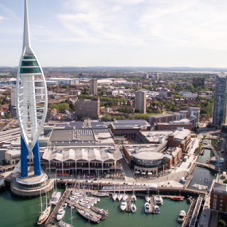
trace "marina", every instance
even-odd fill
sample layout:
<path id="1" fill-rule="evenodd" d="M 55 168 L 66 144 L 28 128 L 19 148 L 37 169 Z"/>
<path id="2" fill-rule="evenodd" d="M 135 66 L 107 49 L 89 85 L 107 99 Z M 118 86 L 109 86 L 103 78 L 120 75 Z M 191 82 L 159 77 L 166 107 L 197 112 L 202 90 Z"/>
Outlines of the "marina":
<path id="1" fill-rule="evenodd" d="M 146 227 L 151 226 L 147 223 L 149 222 L 159 227 L 169 225 L 167 226 L 174 227 L 181 226 L 177 221 L 178 214 L 182 209 L 187 211 L 189 206 L 186 202 L 186 200 L 182 201 L 173 201 L 164 197 L 164 204 L 161 208 L 161 213 L 158 215 L 145 215 L 143 206 L 145 202 L 144 197 L 137 197 L 136 208 L 137 206 L 137 213 L 125 212 L 121 212 L 120 207 L 119 209 L 120 201 L 113 202 L 112 197 L 102 197 L 98 205 L 98 206 L 105 210 L 108 210 L 108 218 L 98 224 L 101 227 L 108 226 L 113 227 L 117 225 L 120 226 L 136 226 L 134 227 L 142 226 Z M 13 220 L 9 218 L 3 220 L 1 227 L 16 226 L 20 227 L 29 226 L 36 226 L 36 223 L 40 208 L 39 206 L 40 200 L 39 198 L 27 199 L 22 199 L 18 198 L 13 195 L 8 191 L 0 192 L 0 201 L 2 205 L 0 208 L 0 212 L 7 217 L 7 212 L 11 211 L 15 218 Z M 79 215 L 75 209 L 71 211 L 73 211 L 73 226 L 87 226 L 87 220 L 83 218 Z M 70 223 L 70 208 L 66 207 L 66 212 L 62 220 L 67 223 Z M 61 192 L 64 191 L 61 189 L 57 189 Z M 173 204 L 176 210 L 172 209 Z M 93 222 L 89 224 L 94 225 Z"/>

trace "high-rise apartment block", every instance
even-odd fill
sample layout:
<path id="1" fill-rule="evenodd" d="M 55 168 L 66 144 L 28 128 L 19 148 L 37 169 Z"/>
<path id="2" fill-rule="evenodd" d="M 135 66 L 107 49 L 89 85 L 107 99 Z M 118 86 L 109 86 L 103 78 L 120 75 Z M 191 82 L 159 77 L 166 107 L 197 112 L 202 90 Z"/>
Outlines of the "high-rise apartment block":
<path id="1" fill-rule="evenodd" d="M 145 115 L 146 111 L 146 98 L 147 92 L 143 90 L 138 90 L 140 91 L 136 91 L 135 94 L 135 110 L 139 111 L 140 113 L 144 113 Z"/>
<path id="2" fill-rule="evenodd" d="M 213 112 L 213 125 L 218 126 L 225 125 L 226 123 L 226 115 L 227 97 L 227 76 L 223 72 L 216 76 L 215 85 L 214 99 Z"/>
<path id="3" fill-rule="evenodd" d="M 90 91 L 93 95 L 97 95 L 98 94 L 97 89 L 97 80 L 98 79 L 94 78 L 90 80 Z"/>

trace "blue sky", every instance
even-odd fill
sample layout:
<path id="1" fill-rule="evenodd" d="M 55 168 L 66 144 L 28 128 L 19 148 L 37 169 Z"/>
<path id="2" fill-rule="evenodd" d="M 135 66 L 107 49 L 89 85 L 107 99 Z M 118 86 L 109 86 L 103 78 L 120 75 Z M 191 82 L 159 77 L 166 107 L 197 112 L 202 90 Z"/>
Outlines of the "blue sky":
<path id="1" fill-rule="evenodd" d="M 156 66 L 165 67 L 178 66 L 201 67 L 227 67 L 227 0 L 211 0 L 28 0 L 31 43 L 33 49 L 43 66 Z M 18 66 L 22 45 L 24 0 L 0 0 L 0 66 Z"/>

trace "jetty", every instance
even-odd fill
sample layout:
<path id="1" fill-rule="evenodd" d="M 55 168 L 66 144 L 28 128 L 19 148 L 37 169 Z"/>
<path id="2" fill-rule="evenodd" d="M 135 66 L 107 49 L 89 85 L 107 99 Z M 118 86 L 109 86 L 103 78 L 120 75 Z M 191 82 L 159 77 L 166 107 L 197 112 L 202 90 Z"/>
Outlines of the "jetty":
<path id="1" fill-rule="evenodd" d="M 126 208 L 126 212 L 131 212 L 131 197 L 129 194 L 128 197 L 126 201 L 127 205 Z"/>
<path id="2" fill-rule="evenodd" d="M 151 196 L 150 199 L 150 208 L 151 206 L 150 213 L 152 213 L 153 215 L 154 211 L 154 196 Z"/>
<path id="3" fill-rule="evenodd" d="M 47 226 L 51 224 L 51 222 L 52 224 L 54 220 L 54 216 L 55 218 L 58 211 L 66 201 L 66 200 L 69 196 L 71 192 L 74 189 L 68 188 L 67 188 L 63 194 L 60 200 L 59 199 L 59 203 L 57 204 L 52 212 L 48 218 L 44 226 L 46 227 Z"/>
<path id="4" fill-rule="evenodd" d="M 182 222 L 182 227 L 187 227 L 188 226 L 191 219 L 194 208 L 196 203 L 196 199 L 193 198 L 188 210 L 187 213 L 186 217 L 183 223 Z"/>

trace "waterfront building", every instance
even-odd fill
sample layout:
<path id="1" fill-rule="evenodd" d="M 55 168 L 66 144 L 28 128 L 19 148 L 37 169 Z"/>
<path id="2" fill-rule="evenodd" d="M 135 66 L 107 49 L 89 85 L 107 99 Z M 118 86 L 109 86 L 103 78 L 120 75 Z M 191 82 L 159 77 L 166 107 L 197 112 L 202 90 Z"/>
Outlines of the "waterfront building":
<path id="1" fill-rule="evenodd" d="M 137 133 L 141 130 L 144 131 L 146 131 L 150 129 L 150 125 L 147 121 L 143 120 L 116 120 L 110 124 L 110 126 L 111 130 L 115 137 L 116 136 L 125 136 L 128 138 L 135 138 Z"/>
<path id="2" fill-rule="evenodd" d="M 214 126 L 218 126 L 225 125 L 226 124 L 227 104 L 227 76 L 223 72 L 218 75 L 216 75 L 215 84 L 214 100 L 213 111 L 213 124 Z"/>
<path id="3" fill-rule="evenodd" d="M 47 148 L 43 151 L 43 155 L 42 157 L 43 161 L 43 165 L 49 173 L 53 173 L 59 175 L 83 174 L 95 176 L 99 173 L 101 174 L 106 173 L 112 173 L 121 172 L 121 162 L 122 156 L 119 148 L 114 145 L 110 146 L 104 145 L 106 146 L 98 146 L 98 145 L 90 147 L 85 144 L 80 147 L 72 147 L 74 146 L 68 148 L 64 147 L 54 148 Z"/>
<path id="4" fill-rule="evenodd" d="M 123 145 L 123 152 L 124 156 L 127 161 L 127 163 L 131 169 L 133 169 L 135 174 L 150 175 L 159 173 L 159 172 L 169 168 L 170 166 L 169 162 L 170 164 L 171 156 L 170 158 L 165 156 L 162 152 L 167 148 L 167 142 L 163 142 L 165 143 L 159 144 L 157 147 L 157 144 L 137 144 Z"/>
<path id="5" fill-rule="evenodd" d="M 146 112 L 146 98 L 147 92 L 143 90 L 138 90 L 140 91 L 136 91 L 135 94 L 135 110 L 140 112 L 141 113 L 145 114 Z"/>
<path id="6" fill-rule="evenodd" d="M 100 113 L 100 99 L 98 98 L 94 99 L 83 99 L 85 100 L 78 99 L 75 103 L 75 115 L 78 117 L 85 117 L 89 118 L 96 119 L 99 117 Z"/>
<path id="7" fill-rule="evenodd" d="M 96 78 L 92 78 L 90 81 L 90 92 L 94 95 L 96 96 L 98 94 L 97 89 L 97 79 Z"/>
<path id="8" fill-rule="evenodd" d="M 182 152 L 187 152 L 188 148 L 190 147 L 191 141 L 191 134 L 190 130 L 181 128 L 179 128 L 171 134 L 168 138 L 168 146 L 171 147 L 180 147 L 182 148 Z"/>
<path id="9" fill-rule="evenodd" d="M 210 204 L 210 208 L 218 212 L 227 212 L 227 189 L 226 184 L 222 183 L 223 182 L 218 182 L 214 181 L 211 189 Z"/>

